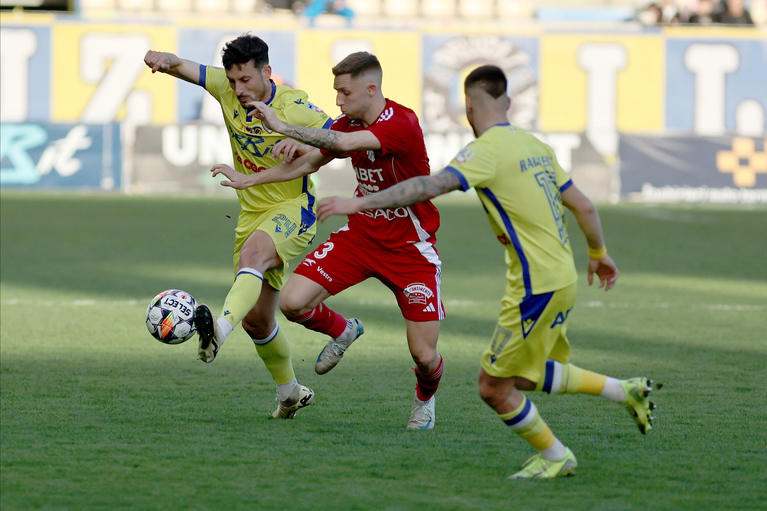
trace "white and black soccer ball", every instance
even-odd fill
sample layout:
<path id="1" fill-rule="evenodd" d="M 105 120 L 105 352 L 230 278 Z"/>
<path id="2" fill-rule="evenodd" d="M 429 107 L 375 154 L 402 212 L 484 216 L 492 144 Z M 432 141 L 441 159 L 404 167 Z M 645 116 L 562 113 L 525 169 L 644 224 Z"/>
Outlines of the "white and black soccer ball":
<path id="1" fill-rule="evenodd" d="M 194 324 L 195 310 L 197 306 L 196 300 L 190 294 L 178 289 L 171 289 L 159 293 L 151 300 L 146 313 L 146 325 L 153 337 L 165 344 L 180 344 L 191 338 L 196 332 Z"/>

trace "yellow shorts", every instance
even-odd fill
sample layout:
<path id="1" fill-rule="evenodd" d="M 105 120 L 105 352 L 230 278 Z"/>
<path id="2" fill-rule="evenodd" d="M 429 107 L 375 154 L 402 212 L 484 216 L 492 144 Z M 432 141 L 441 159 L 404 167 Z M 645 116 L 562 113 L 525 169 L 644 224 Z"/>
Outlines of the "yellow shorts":
<path id="1" fill-rule="evenodd" d="M 546 360 L 551 359 L 566 364 L 570 353 L 570 346 L 566 334 L 568 316 L 574 305 L 577 288 L 577 282 L 565 288 L 549 293 L 534 295 L 521 301 L 509 299 L 508 289 L 502 303 L 503 308 L 491 342 L 482 358 L 482 366 L 487 374 L 496 377 L 522 377 L 536 383 L 544 376 Z"/>
<path id="2" fill-rule="evenodd" d="M 240 258 L 240 252 L 244 244 L 255 231 L 262 231 L 266 233 L 272 238 L 278 255 L 283 262 L 281 266 L 267 271 L 264 275 L 265 280 L 273 287 L 279 291 L 283 286 L 285 281 L 285 275 L 289 267 L 289 261 L 305 250 L 312 242 L 316 233 L 316 223 L 314 213 L 306 208 L 306 199 L 299 198 L 291 201 L 286 201 L 271 209 L 258 212 L 241 210 L 235 231 L 235 245 L 233 254 L 234 270 L 236 274 Z"/>

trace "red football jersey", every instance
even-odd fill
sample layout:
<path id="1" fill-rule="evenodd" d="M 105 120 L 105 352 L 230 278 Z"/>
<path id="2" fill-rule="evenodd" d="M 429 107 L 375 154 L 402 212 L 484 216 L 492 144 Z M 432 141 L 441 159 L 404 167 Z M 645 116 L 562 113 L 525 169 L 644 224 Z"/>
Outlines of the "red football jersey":
<path id="1" fill-rule="evenodd" d="M 345 132 L 367 130 L 373 133 L 381 144 L 381 150 L 349 151 L 358 182 L 354 197 L 376 193 L 412 177 L 430 175 L 430 168 L 421 127 L 414 111 L 395 102 L 387 99 L 385 107 L 377 120 L 368 127 L 363 127 L 360 121 L 350 119 L 344 115 L 337 118 L 330 129 Z M 364 211 L 349 217 L 349 227 L 359 232 L 363 232 L 382 245 L 392 247 L 421 242 L 435 243 L 440 220 L 438 210 L 430 201 L 405 207 Z M 333 154 L 333 151 L 321 150 L 325 154 Z"/>

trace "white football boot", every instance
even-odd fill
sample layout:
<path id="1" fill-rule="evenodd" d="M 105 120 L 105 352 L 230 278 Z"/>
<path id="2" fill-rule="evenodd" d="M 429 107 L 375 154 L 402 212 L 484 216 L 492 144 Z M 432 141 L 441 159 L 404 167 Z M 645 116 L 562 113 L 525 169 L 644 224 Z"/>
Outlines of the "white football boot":
<path id="1" fill-rule="evenodd" d="M 364 326 L 360 319 L 352 318 L 347 321 L 348 328 L 342 335 L 337 338 L 330 339 L 319 355 L 315 365 L 315 370 L 317 374 L 325 374 L 335 367 L 351 344 L 364 333 Z"/>
<path id="2" fill-rule="evenodd" d="M 435 424 L 436 415 L 435 414 L 435 396 L 431 396 L 430 400 L 424 401 L 419 400 L 416 394 L 412 409 L 411 416 L 407 424 L 407 429 L 433 429 Z"/>
<path id="3" fill-rule="evenodd" d="M 272 415 L 273 418 L 292 419 L 299 409 L 314 404 L 315 398 L 315 394 L 313 390 L 302 385 L 297 385 L 288 399 L 282 401 L 277 397 L 278 406 Z"/>

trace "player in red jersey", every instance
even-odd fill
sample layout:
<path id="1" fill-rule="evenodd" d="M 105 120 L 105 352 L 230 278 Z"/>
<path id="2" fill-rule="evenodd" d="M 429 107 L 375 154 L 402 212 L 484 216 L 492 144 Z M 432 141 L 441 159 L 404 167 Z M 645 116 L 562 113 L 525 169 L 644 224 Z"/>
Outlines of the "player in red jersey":
<path id="1" fill-rule="evenodd" d="M 377 278 L 393 291 L 405 319 L 408 345 L 416 367 L 416 393 L 408 429 L 432 429 L 435 422 L 434 396 L 442 374 L 443 360 L 436 347 L 439 333 L 439 321 L 445 317 L 440 295 L 441 261 L 434 245 L 440 214 L 429 201 L 408 207 L 374 210 L 352 215 L 346 225 L 333 234 L 298 266 L 282 291 L 280 308 L 288 319 L 332 337 L 318 357 L 315 370 L 323 375 L 337 364 L 350 344 L 365 331 L 359 319 L 347 319 L 322 303 L 325 299 L 371 277 Z M 334 158 L 350 157 L 359 183 L 354 196 L 370 195 L 412 177 L 430 175 L 430 170 L 421 128 L 413 111 L 384 97 L 381 91 L 382 69 L 377 58 L 365 51 L 349 55 L 333 68 L 338 105 L 343 113 L 329 129 L 316 129 L 286 124 L 278 119 L 273 110 L 262 102 L 253 102 L 248 106 L 273 130 L 304 143 L 286 140 L 274 145 L 273 154 L 285 156 L 282 164 L 256 174 L 242 174 L 225 165 L 214 165 L 212 172 L 229 178 L 221 184 L 239 189 L 257 185 L 288 180 L 315 172 Z"/>

